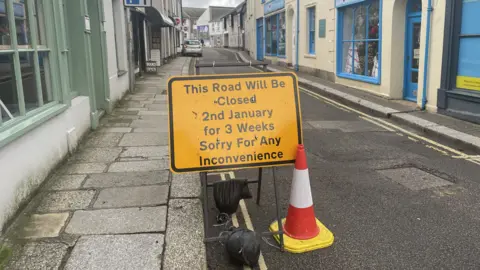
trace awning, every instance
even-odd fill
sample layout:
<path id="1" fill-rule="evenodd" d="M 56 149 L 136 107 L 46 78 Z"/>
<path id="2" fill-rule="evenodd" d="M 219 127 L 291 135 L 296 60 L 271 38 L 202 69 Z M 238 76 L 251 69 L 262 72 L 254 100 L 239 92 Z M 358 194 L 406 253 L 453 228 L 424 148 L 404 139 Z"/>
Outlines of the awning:
<path id="1" fill-rule="evenodd" d="M 147 20 L 151 22 L 153 26 L 168 27 L 174 27 L 174 22 L 167 16 L 153 7 L 145 7 Z"/>

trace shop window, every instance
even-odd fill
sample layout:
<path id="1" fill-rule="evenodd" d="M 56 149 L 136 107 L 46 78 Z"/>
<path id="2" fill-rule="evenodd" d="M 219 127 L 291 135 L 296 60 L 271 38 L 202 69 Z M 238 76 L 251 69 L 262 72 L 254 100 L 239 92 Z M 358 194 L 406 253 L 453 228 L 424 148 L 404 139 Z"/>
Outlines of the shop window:
<path id="1" fill-rule="evenodd" d="M 42 1 L 19 1 L 8 0 L 0 2 L 0 115 L 0 127 L 14 120 L 31 115 L 32 111 L 41 108 L 54 101 L 54 96 L 52 91 L 50 59 L 50 52 L 47 47 L 44 18 Z M 36 6 L 28 6 L 31 2 Z"/>
<path id="2" fill-rule="evenodd" d="M 315 7 L 311 7 L 307 9 L 307 20 L 308 30 L 307 34 L 308 46 L 308 53 L 312 55 L 316 54 L 315 53 L 315 12 L 316 8 Z"/>
<path id="3" fill-rule="evenodd" d="M 478 26 L 478 17 L 480 13 L 480 2 L 476 1 L 463 1 L 462 6 L 462 12 L 459 46 L 458 70 L 457 73 L 457 88 L 463 89 L 480 91 L 480 29 Z"/>
<path id="4" fill-rule="evenodd" d="M 285 46 L 286 38 L 285 12 L 278 14 L 266 18 L 266 37 L 265 42 L 266 54 L 270 56 L 277 56 L 284 57 L 286 52 Z"/>
<path id="5" fill-rule="evenodd" d="M 381 41 L 380 37 L 381 23 L 381 13 L 379 0 L 368 0 L 359 4 L 343 7 L 338 9 L 339 17 L 338 25 L 337 58 L 337 76 L 379 84 L 380 80 L 379 76 L 380 64 L 380 51 Z"/>

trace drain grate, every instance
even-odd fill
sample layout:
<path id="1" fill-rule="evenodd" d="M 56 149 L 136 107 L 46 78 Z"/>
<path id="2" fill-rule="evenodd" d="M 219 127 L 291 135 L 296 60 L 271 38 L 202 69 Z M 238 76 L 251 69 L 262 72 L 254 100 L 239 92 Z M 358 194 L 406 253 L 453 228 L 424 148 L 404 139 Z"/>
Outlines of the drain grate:
<path id="1" fill-rule="evenodd" d="M 402 185 L 409 189 L 416 191 L 432 188 L 453 185 L 453 183 L 445 180 L 439 177 L 427 172 L 417 168 L 411 167 L 407 168 L 401 168 L 382 170 L 376 171 L 387 177 L 393 181 Z"/>

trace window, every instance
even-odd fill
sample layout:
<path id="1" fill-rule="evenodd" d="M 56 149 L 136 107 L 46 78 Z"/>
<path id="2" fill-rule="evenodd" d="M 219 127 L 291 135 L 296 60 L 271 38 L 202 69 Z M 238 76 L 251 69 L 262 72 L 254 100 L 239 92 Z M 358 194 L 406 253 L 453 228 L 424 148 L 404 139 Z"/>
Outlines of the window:
<path id="1" fill-rule="evenodd" d="M 308 53 L 312 55 L 316 54 L 315 53 L 315 12 L 316 8 L 315 7 L 311 7 L 307 9 L 307 20 L 308 30 L 307 34 L 308 46 Z"/>
<path id="2" fill-rule="evenodd" d="M 265 42 L 266 54 L 270 56 L 285 56 L 286 52 L 285 44 L 286 40 L 286 29 L 285 12 L 278 14 L 266 18 L 266 37 Z"/>
<path id="3" fill-rule="evenodd" d="M 459 38 L 459 47 L 458 68 L 456 82 L 457 88 L 480 91 L 480 53 L 478 49 L 480 46 L 480 29 L 478 26 L 478 18 L 480 10 L 480 2 L 476 1 L 463 1 L 462 6 L 462 14 Z"/>
<path id="4" fill-rule="evenodd" d="M 337 44 L 337 76 L 379 84 L 380 80 L 379 76 L 380 64 L 380 55 L 379 51 L 380 47 L 381 15 L 379 0 L 368 0 L 359 4 L 343 7 L 339 9 L 339 14 Z"/>
<path id="5" fill-rule="evenodd" d="M 7 0 L 0 2 L 0 113 L 0 128 L 10 122 L 32 114 L 34 110 L 41 108 L 54 101 L 54 96 L 52 89 L 50 66 L 50 51 L 47 46 L 45 23 L 43 13 L 45 9 L 41 0 L 33 1 L 19 1 Z M 30 7 L 30 3 L 35 4 Z"/>
<path id="6" fill-rule="evenodd" d="M 125 49 L 123 45 L 124 44 L 123 35 L 121 35 L 121 31 L 122 19 L 124 17 L 123 10 L 123 3 L 119 0 L 113 0 L 112 5 L 112 9 L 114 29 L 115 47 L 116 54 L 117 74 L 124 74 L 126 70 L 125 56 L 124 51 Z"/>

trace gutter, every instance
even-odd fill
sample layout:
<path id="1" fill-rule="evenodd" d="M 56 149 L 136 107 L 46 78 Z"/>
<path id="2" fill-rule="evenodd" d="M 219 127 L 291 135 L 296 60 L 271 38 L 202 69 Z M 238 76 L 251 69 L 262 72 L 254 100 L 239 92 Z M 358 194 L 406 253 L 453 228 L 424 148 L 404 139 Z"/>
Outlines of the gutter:
<path id="1" fill-rule="evenodd" d="M 297 9 L 296 18 L 297 16 L 296 25 L 297 30 L 296 37 L 296 61 L 295 70 L 298 71 L 299 71 L 299 35 L 300 29 L 299 24 L 300 18 L 299 14 L 300 8 L 300 2 L 301 1 L 297 0 Z"/>
<path id="2" fill-rule="evenodd" d="M 421 106 L 421 110 L 425 110 L 426 109 L 427 97 L 426 98 L 427 92 L 428 69 L 429 55 L 430 37 L 431 25 L 430 27 L 431 21 L 431 14 L 433 10 L 432 4 L 432 0 L 428 0 L 427 15 L 426 36 L 425 52 L 424 67 L 423 89 L 422 99 Z"/>

